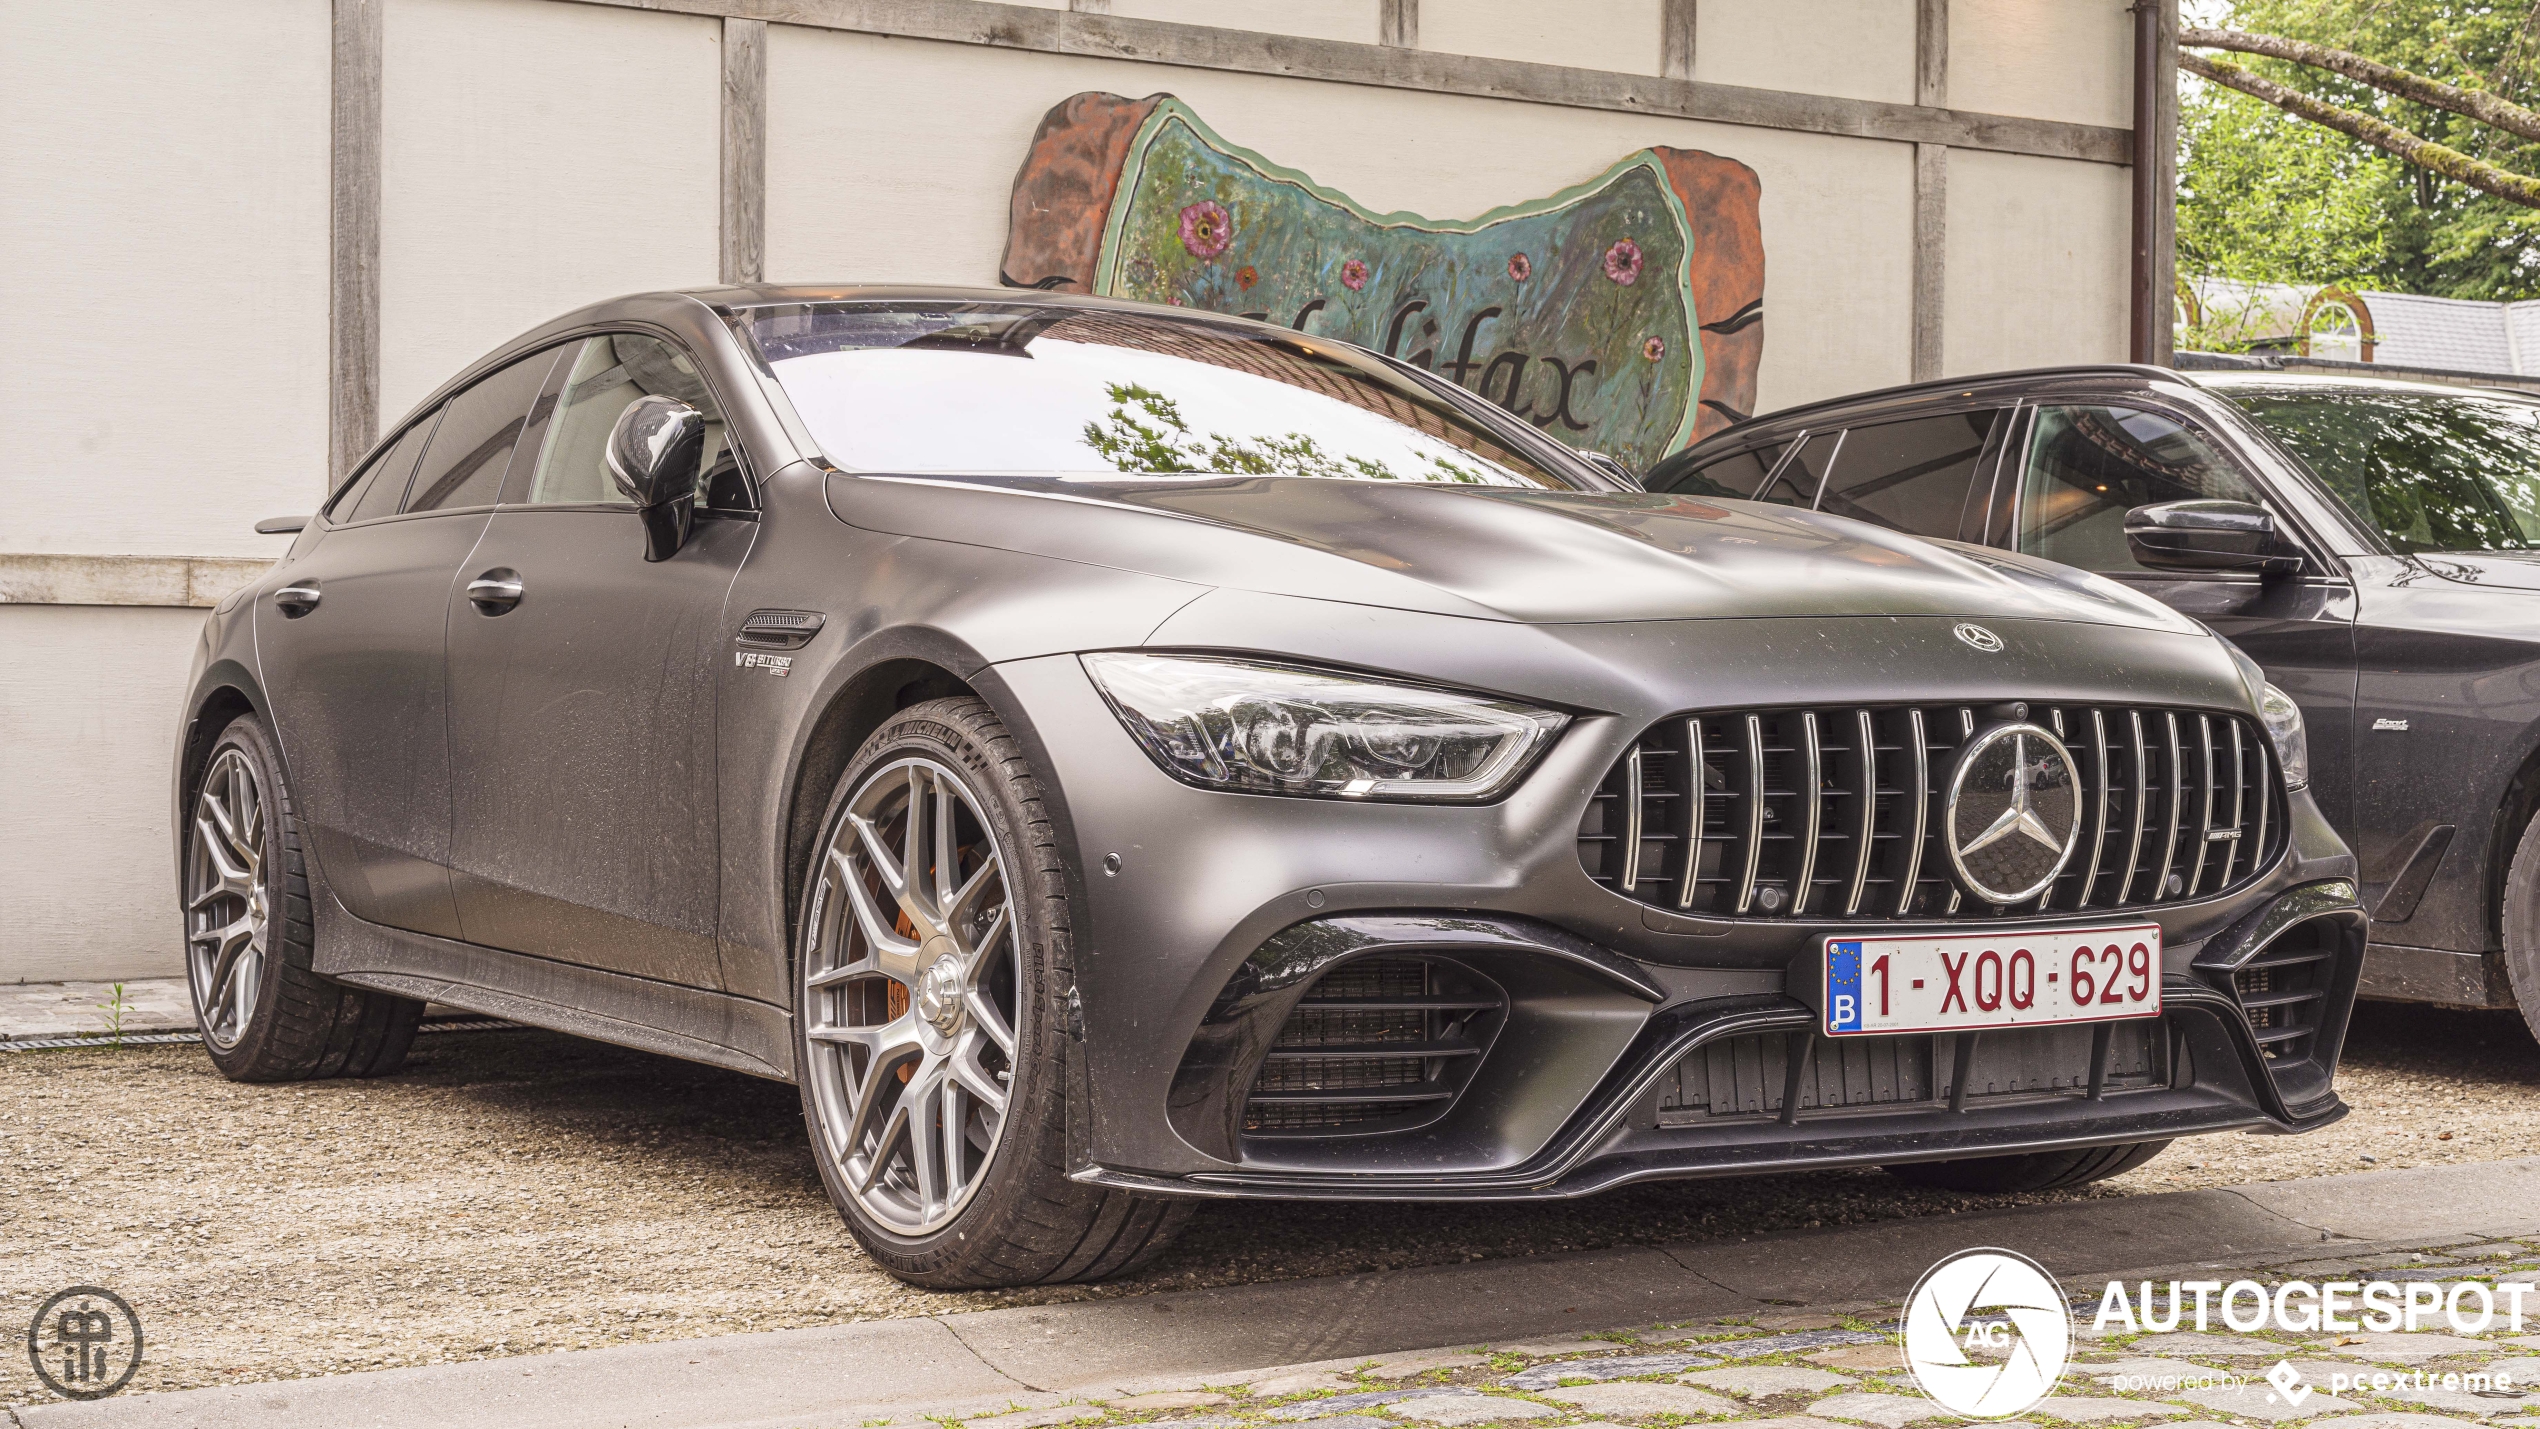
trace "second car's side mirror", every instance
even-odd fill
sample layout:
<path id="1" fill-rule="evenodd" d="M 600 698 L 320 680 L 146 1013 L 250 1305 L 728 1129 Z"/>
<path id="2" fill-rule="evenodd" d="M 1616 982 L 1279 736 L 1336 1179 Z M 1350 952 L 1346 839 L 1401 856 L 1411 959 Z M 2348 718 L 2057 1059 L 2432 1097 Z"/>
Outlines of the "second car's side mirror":
<path id="1" fill-rule="evenodd" d="M 2149 568 L 2184 571 L 2245 571 L 2268 575 L 2288 575 L 2300 572 L 2305 558 L 2280 532 L 2271 513 L 2256 504 L 2224 500 L 2186 500 L 2132 508 L 2125 516 L 2124 533 L 2134 560 Z"/>
<path id="2" fill-rule="evenodd" d="M 693 524 L 696 481 L 707 433 L 707 420 L 696 408 L 668 396 L 652 395 L 636 399 L 624 409 L 610 433 L 604 458 L 618 491 L 636 505 L 645 526 L 647 561 L 665 561 L 683 546 Z"/>

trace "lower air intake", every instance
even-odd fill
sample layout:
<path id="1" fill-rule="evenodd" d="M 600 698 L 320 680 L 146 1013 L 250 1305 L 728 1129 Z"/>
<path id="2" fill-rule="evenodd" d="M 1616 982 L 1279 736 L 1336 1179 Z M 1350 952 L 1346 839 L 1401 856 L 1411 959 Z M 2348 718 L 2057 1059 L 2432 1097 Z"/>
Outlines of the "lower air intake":
<path id="1" fill-rule="evenodd" d="M 1245 1100 L 1244 1131 L 1253 1136 L 1368 1134 L 1414 1129 L 1444 1116 L 1473 1074 L 1505 1014 L 1505 998 L 1496 985 L 1451 961 L 1389 955 L 1350 962 L 1322 975 L 1287 1019 Z"/>

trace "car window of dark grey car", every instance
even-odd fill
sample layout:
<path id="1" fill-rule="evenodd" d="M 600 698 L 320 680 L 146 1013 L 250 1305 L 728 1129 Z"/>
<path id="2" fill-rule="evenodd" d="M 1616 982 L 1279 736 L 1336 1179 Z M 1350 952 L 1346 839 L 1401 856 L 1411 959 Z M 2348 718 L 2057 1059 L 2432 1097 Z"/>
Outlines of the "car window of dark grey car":
<path id="1" fill-rule="evenodd" d="M 445 403 L 440 420 L 423 455 L 404 507 L 407 511 L 443 510 L 494 505 L 497 500 L 530 410 L 558 357 L 551 349 L 515 362 L 485 377 Z"/>
<path id="2" fill-rule="evenodd" d="M 586 339 L 570 356 L 571 366 L 542 440 L 539 457 L 519 493 L 506 499 L 521 504 L 632 505 L 618 490 L 605 462 L 605 446 L 618 418 L 631 403 L 647 395 L 667 395 L 698 409 L 707 418 L 707 435 L 696 478 L 700 510 L 747 510 L 750 495 L 737 456 L 730 448 L 722 409 L 689 356 L 661 339 L 639 334 L 610 334 Z"/>
<path id="3" fill-rule="evenodd" d="M 1818 509 L 1918 536 L 1958 539 L 1971 484 L 1982 462 L 1989 438 L 2003 414 L 1999 409 L 1985 409 L 1849 429 L 1839 462 L 1818 499 Z"/>
<path id="4" fill-rule="evenodd" d="M 2231 392 L 2229 396 L 2280 444 L 2301 460 L 2331 493 L 2402 552 L 2532 549 L 2540 543 L 2540 409 L 2522 402 L 2471 395 L 2309 390 L 2297 392 Z"/>
<path id="5" fill-rule="evenodd" d="M 2095 572 L 2148 571 L 2132 558 L 2122 529 L 2126 512 L 2138 506 L 2198 498 L 2265 504 L 2259 492 L 2217 448 L 2176 419 L 2158 412 L 2106 406 L 2040 406 L 2031 422 L 2023 458 L 2017 530 L 2020 551 Z"/>
<path id="6" fill-rule="evenodd" d="M 844 469 L 872 472 L 1095 476 L 1277 476 L 1562 489 L 1592 486 L 1558 474 L 1561 457 L 1528 453 L 1536 438 L 1511 434 L 1454 399 L 1351 349 L 1294 334 L 1129 312 L 950 304 L 789 305 L 752 311 L 747 330 L 826 456 Z"/>
<path id="7" fill-rule="evenodd" d="M 1829 469 L 1840 459 L 1846 435 L 1842 430 L 1812 432 L 1806 436 L 1798 452 L 1780 463 L 1780 469 L 1755 499 L 1769 503 L 1812 508 Z"/>
<path id="8" fill-rule="evenodd" d="M 1750 499 L 1788 447 L 1787 441 L 1777 441 L 1694 466 L 1669 460 L 1652 469 L 1644 488 L 1654 492 L 1724 499 Z"/>
<path id="9" fill-rule="evenodd" d="M 419 418 L 336 502 L 328 516 L 338 525 L 394 515 L 400 508 L 416 465 L 436 425 L 437 411 Z"/>

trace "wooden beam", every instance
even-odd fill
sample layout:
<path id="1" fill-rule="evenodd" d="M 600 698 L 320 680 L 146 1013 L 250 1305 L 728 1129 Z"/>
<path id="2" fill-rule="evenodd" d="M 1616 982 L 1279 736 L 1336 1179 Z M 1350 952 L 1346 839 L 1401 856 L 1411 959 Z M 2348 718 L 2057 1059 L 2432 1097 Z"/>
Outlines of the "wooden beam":
<path id="1" fill-rule="evenodd" d="M 2151 148 L 2154 168 L 2152 185 L 2156 194 L 2151 252 L 2151 285 L 2159 295 L 2161 317 L 2153 331 L 2149 361 L 2162 366 L 2175 365 L 2173 314 L 2176 288 L 2176 207 L 2179 107 L 2177 79 L 2180 20 L 2176 0 L 2159 0 L 2154 65 L 2158 72 Z"/>
<path id="2" fill-rule="evenodd" d="M 763 280 L 765 251 L 767 34 L 765 21 L 726 16 L 723 25 L 722 50 L 720 239 L 719 278 L 723 283 L 754 284 Z"/>
<path id="3" fill-rule="evenodd" d="M 378 428 L 380 332 L 380 227 L 383 30 L 382 0 L 333 0 L 331 26 L 329 469 L 326 488 L 330 492 L 370 447 Z"/>
<path id="4" fill-rule="evenodd" d="M 1936 143 L 1918 143 L 1915 147 L 1912 245 L 1910 378 L 1915 381 L 1932 381 L 1943 375 L 1945 356 L 1948 146 Z M 1949 48 L 1949 0 L 1918 0 L 1916 23 L 1916 99 L 1919 106 L 1946 109 Z"/>
<path id="5" fill-rule="evenodd" d="M 1660 75 L 1669 78 L 1691 80 L 1694 75 L 1697 35 L 1697 0 L 1662 0 L 1661 18 Z"/>
<path id="6" fill-rule="evenodd" d="M 577 3 L 711 16 L 737 16 L 781 24 L 1035 52 L 1457 95 L 1891 141 L 1926 143 L 2122 165 L 2129 162 L 2131 135 L 2124 129 L 1444 53 L 1395 45 L 1354 43 L 968 0 L 573 0 Z"/>
<path id="7" fill-rule="evenodd" d="M 1416 49 L 1419 44 L 1419 0 L 1380 0 L 1380 43 L 1387 46 Z"/>

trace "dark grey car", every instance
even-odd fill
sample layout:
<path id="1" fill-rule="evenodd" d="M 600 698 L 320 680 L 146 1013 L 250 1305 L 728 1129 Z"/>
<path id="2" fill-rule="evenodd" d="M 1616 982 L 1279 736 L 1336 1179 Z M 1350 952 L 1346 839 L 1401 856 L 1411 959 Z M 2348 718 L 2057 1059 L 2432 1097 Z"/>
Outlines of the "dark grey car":
<path id="1" fill-rule="evenodd" d="M 1773 414 L 1725 432 L 1660 464 L 1650 484 L 1674 491 L 1732 490 L 1842 512 L 1898 529 L 2051 558 L 2113 579 L 2202 620 L 2246 650 L 2304 707 L 2311 743 L 2314 799 L 2357 851 L 2371 924 L 2362 996 L 2470 1007 L 2520 1007 L 2540 1035 L 2540 497 L 2540 403 L 2519 394 L 2367 379 L 2122 367 L 2033 370 L 1870 393 Z"/>
<path id="2" fill-rule="evenodd" d="M 2181 1134 L 2314 1128 L 2343 1113 L 2331 1084 L 2362 948 L 2351 861 L 2305 790 L 2301 720 L 2245 656 L 2157 602 L 2045 562 L 1930 544 L 1824 514 L 1638 492 L 1511 416 L 1424 372 L 1283 328 L 1013 291 L 760 289 L 638 296 L 577 311 L 490 354 L 403 419 L 265 577 L 214 612 L 192 678 L 175 788 L 193 983 L 212 1058 L 240 1079 L 378 1073 L 400 1059 L 424 998 L 799 1083 L 820 1171 L 853 1232 L 894 1272 L 932 1286 L 1011 1284 L 1107 1275 L 1163 1242 L 1193 1197 L 1571 1197 L 1641 1179 L 1864 1163 L 1977 1190 L 2067 1185 L 2126 1169 Z"/>

